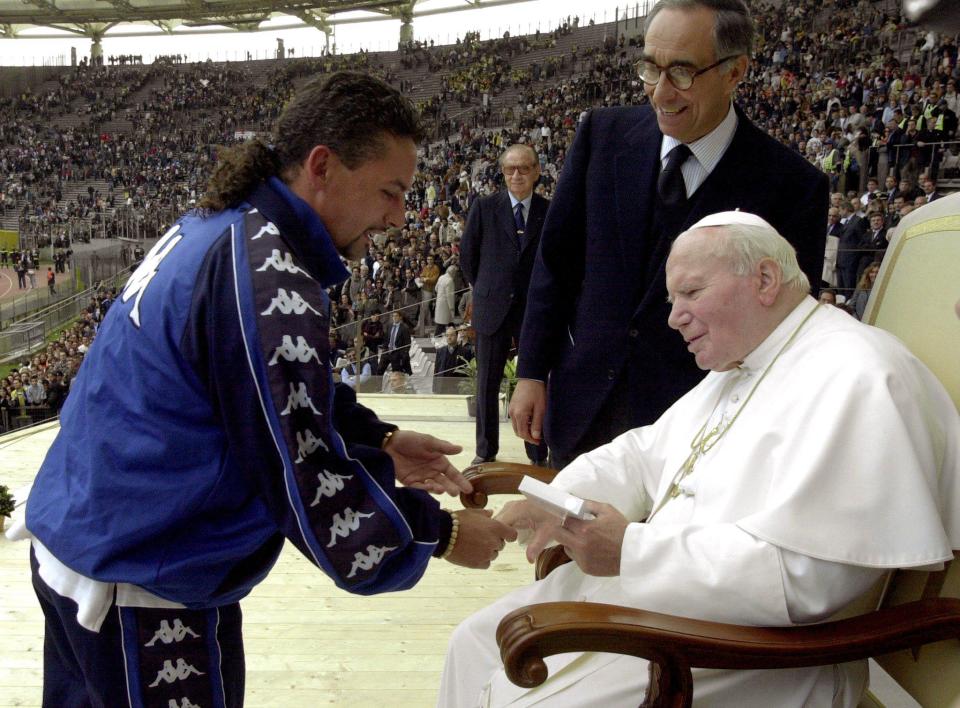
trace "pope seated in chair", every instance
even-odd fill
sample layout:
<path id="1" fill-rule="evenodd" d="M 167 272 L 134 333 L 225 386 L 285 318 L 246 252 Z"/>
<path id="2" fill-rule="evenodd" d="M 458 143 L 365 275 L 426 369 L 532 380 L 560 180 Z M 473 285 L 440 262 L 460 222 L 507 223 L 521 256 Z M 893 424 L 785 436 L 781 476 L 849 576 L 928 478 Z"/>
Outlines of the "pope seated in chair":
<path id="1" fill-rule="evenodd" d="M 527 501 L 509 502 L 497 518 L 530 534 L 527 556 L 532 561 L 547 544 L 560 543 L 574 561 L 468 618 L 453 632 L 438 701 L 443 708 L 490 706 L 637 706 L 647 686 L 647 662 L 633 657 L 598 653 L 562 654 L 547 658 L 548 680 L 534 689 L 517 688 L 504 675 L 495 636 L 499 619 L 520 606 L 549 601 L 591 601 L 727 623 L 761 626 L 786 626 L 824 621 L 865 592 L 890 569 L 940 567 L 960 544 L 960 416 L 940 382 L 897 338 L 813 299 L 792 247 L 765 220 L 739 211 L 708 216 L 676 239 L 667 263 L 667 288 L 672 308 L 668 323 L 682 336 L 699 367 L 712 372 L 652 425 L 634 429 L 572 462 L 552 484 L 587 500 L 594 520 L 561 519 Z M 757 671 L 694 670 L 694 705 L 751 707 L 856 706 L 867 684 L 866 661 L 833 666 Z"/>

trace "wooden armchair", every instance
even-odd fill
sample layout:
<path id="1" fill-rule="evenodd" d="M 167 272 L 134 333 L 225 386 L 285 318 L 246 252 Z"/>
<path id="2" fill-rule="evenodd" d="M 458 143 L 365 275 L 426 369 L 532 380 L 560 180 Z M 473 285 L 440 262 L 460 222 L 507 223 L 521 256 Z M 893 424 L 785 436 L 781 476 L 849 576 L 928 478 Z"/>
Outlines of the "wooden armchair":
<path id="1" fill-rule="evenodd" d="M 845 619 L 802 627 L 751 627 L 702 621 L 612 605 L 576 602 L 553 602 L 523 607 L 505 616 L 498 627 L 497 638 L 507 675 L 516 685 L 533 688 L 548 678 L 544 657 L 567 652 L 584 651 L 619 653 L 646 659 L 650 662 L 649 690 L 642 706 L 652 708 L 679 708 L 691 705 L 693 695 L 692 668 L 739 669 L 793 668 L 841 663 L 910 649 L 916 655 L 919 646 L 947 639 L 960 639 L 960 599 L 933 596 Z M 515 494 L 524 474 L 549 483 L 556 472 L 531 465 L 496 462 L 473 466 L 463 471 L 475 488 L 471 495 L 460 495 L 463 505 L 470 508 L 484 508 L 492 494 Z M 535 566 L 536 578 L 542 578 L 559 565 L 570 560 L 557 545 L 542 552 Z M 941 586 L 946 570 L 924 588 L 924 595 Z"/>
<path id="2" fill-rule="evenodd" d="M 693 690 L 691 668 L 764 669 L 826 665 L 872 657 L 926 708 L 960 705 L 960 598 L 960 564 L 953 563 L 940 573 L 896 571 L 884 588 L 881 608 L 849 618 L 803 627 L 758 628 L 715 623 L 602 604 L 558 602 L 523 607 L 507 615 L 498 626 L 497 638 L 508 677 L 519 686 L 535 687 L 547 679 L 544 657 L 571 651 L 613 652 L 644 658 L 650 662 L 650 683 L 642 706 L 675 708 L 691 705 Z M 960 406 L 960 368 L 955 357 L 960 348 L 960 323 L 953 319 L 953 304 L 960 295 L 955 266 L 960 262 L 960 194 L 936 201 L 904 219 L 892 241 L 863 320 L 895 333 L 937 374 Z M 476 491 L 460 498 L 467 507 L 484 507 L 490 494 L 515 493 L 524 473 L 550 482 L 554 472 L 524 465 L 490 463 L 467 470 Z M 537 565 L 537 577 L 542 577 L 565 555 L 556 548 L 546 550 Z M 920 652 L 919 646 L 937 643 Z"/>

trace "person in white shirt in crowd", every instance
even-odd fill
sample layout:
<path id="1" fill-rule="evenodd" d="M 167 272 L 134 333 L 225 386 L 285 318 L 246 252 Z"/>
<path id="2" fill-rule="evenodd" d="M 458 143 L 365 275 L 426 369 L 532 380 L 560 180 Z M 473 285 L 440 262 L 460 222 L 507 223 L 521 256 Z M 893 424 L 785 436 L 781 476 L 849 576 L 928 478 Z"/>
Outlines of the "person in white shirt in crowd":
<path id="1" fill-rule="evenodd" d="M 436 326 L 434 336 L 442 336 L 447 328 L 454 323 L 456 312 L 456 290 L 455 277 L 458 270 L 457 266 L 451 264 L 439 278 L 436 285 L 436 301 L 434 319 Z"/>

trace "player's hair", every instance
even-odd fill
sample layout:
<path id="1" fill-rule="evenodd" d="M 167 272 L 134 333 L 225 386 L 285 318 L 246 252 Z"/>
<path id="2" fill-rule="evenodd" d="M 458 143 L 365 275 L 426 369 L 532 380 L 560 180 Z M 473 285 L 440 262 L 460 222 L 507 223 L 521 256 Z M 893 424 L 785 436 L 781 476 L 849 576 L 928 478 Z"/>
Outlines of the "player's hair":
<path id="1" fill-rule="evenodd" d="M 258 138 L 222 152 L 198 207 L 203 210 L 220 211 L 236 204 L 246 198 L 258 183 L 271 177 L 292 178 L 315 146 L 327 145 L 349 169 L 355 169 L 366 161 L 382 155 L 386 147 L 384 137 L 410 138 L 419 143 L 423 135 L 418 115 L 412 104 L 397 91 L 379 79 L 359 72 L 337 72 L 324 81 L 315 79 L 302 88 L 285 107 L 275 126 L 272 146 Z"/>

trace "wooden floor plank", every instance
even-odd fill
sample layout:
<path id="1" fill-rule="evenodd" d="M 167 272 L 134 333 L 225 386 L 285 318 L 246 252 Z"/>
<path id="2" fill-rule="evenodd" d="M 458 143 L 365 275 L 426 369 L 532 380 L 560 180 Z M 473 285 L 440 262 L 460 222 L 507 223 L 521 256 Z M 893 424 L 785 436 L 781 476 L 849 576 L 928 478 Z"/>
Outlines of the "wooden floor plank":
<path id="1" fill-rule="evenodd" d="M 242 604 L 247 661 L 246 704 L 258 708 L 294 708 L 320 706 L 359 708 L 421 708 L 434 705 L 448 636 L 459 621 L 514 588 L 529 581 L 533 574 L 519 547 L 509 546 L 489 571 L 471 571 L 433 560 L 421 582 L 411 591 L 371 597 L 352 596 L 338 589 L 288 543 L 273 571 Z M 27 543 L 12 543 L 0 537 L 0 637 L 0 708 L 40 706 L 42 680 L 42 618 L 30 581 Z M 389 401 L 395 422 L 405 428 L 430 432 L 464 446 L 464 452 L 453 459 L 462 468 L 473 458 L 474 423 L 457 418 L 463 414 L 446 399 L 437 398 L 432 407 L 430 397 L 412 397 L 406 408 L 396 395 Z M 15 490 L 27 488 L 56 432 L 55 427 L 15 440 L 0 437 L 0 482 Z M 524 449 L 506 425 L 501 425 L 501 460 L 524 461 Z M 460 508 L 456 500 L 446 497 L 442 503 L 448 508 Z M 419 420 L 402 421 L 404 414 Z"/>

